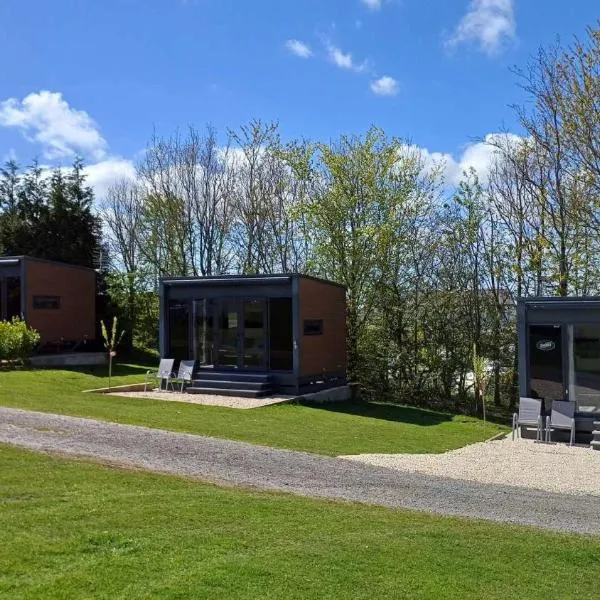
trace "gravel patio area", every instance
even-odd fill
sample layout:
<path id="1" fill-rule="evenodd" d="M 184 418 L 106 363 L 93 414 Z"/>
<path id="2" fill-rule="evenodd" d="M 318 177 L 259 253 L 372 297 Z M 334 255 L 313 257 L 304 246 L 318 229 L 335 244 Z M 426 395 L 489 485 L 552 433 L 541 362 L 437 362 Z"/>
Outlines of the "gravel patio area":
<path id="1" fill-rule="evenodd" d="M 293 396 L 284 396 L 260 398 L 248 398 L 229 396 L 202 394 L 193 394 L 174 392 L 157 391 L 137 392 L 133 392 L 127 392 L 109 393 L 112 396 L 131 398 L 141 398 L 153 400 L 161 400 L 224 407 L 238 409 L 250 409 L 288 402 Z"/>
<path id="2" fill-rule="evenodd" d="M 353 501 L 395 508 L 405 508 L 441 514 L 531 525 L 553 530 L 585 533 L 600 534 L 600 497 L 563 494 L 505 485 L 486 484 L 374 466 L 356 461 L 277 449 L 233 441 L 72 417 L 0 407 L 0 442 L 38 451 L 56 453 L 61 456 L 82 457 L 130 468 L 139 468 L 224 484 L 338 500 Z"/>
<path id="3" fill-rule="evenodd" d="M 507 485 L 567 494 L 600 496 L 600 452 L 581 446 L 570 447 L 565 443 L 546 444 L 527 439 L 510 440 L 510 436 L 501 440 L 477 443 L 442 454 L 392 454 L 366 454 L 345 456 L 341 458 L 406 472 L 430 475 L 481 483 Z"/>

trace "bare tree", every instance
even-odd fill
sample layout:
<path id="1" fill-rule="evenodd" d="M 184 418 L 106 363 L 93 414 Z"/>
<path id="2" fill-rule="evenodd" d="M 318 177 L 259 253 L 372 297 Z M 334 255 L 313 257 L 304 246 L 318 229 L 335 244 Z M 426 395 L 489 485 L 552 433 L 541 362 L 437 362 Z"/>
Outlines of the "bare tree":
<path id="1" fill-rule="evenodd" d="M 140 265 L 140 249 L 138 243 L 138 234 L 142 224 L 143 192 L 135 182 L 128 179 L 121 179 L 112 184 L 109 188 L 101 211 L 110 251 L 120 267 L 127 273 L 134 273 Z"/>
<path id="2" fill-rule="evenodd" d="M 121 283 L 124 288 L 126 296 L 125 306 L 127 323 L 126 331 L 127 335 L 126 343 L 131 347 L 133 340 L 133 334 L 136 324 L 136 297 L 140 288 L 140 282 L 143 277 L 141 272 L 143 252 L 140 248 L 138 237 L 142 226 L 143 196 L 140 189 L 133 180 L 123 179 L 114 183 L 108 190 L 101 212 L 106 240 L 112 261 L 112 273 L 122 274 Z"/>
<path id="3" fill-rule="evenodd" d="M 540 207 L 548 217 L 548 228 L 545 237 L 556 263 L 556 293 L 562 297 L 569 293 L 570 279 L 570 270 L 574 248 L 572 233 L 580 214 L 575 208 L 572 190 L 577 173 L 572 164 L 573 156 L 564 132 L 565 124 L 561 108 L 565 84 L 564 73 L 560 68 L 560 49 L 557 45 L 547 50 L 541 49 L 526 71 L 519 71 L 523 88 L 534 102 L 534 109 L 529 111 L 522 107 L 516 107 L 517 114 L 533 145 L 535 161 L 534 166 L 528 174 L 529 183 L 537 189 L 536 199 Z"/>
<path id="4" fill-rule="evenodd" d="M 241 126 L 238 131 L 229 131 L 230 138 L 235 148 L 232 158 L 235 172 L 235 216 L 232 231 L 232 243 L 238 260 L 237 269 L 240 273 L 257 273 L 261 271 L 270 271 L 272 267 L 271 244 L 272 227 L 274 214 L 273 207 L 279 181 L 280 172 L 272 149 L 280 144 L 276 124 L 264 124 L 260 121 L 253 121 L 248 125 Z"/>
<path id="5" fill-rule="evenodd" d="M 153 263 L 159 273 L 174 275 L 208 275 L 227 271 L 231 263 L 231 253 L 228 241 L 232 217 L 233 178 L 231 165 L 228 160 L 228 149 L 219 149 L 214 130 L 209 127 L 204 137 L 194 128 L 189 129 L 186 137 L 176 135 L 170 138 L 161 138 L 154 136 L 138 169 L 138 179 L 146 194 L 144 205 L 144 217 L 145 225 L 140 246 L 144 248 L 146 260 Z"/>

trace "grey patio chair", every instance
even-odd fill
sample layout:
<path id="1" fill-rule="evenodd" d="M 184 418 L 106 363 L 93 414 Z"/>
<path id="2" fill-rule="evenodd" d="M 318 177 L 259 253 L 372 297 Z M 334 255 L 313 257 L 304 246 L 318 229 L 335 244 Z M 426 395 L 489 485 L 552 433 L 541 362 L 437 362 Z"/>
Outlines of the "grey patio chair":
<path id="1" fill-rule="evenodd" d="M 515 434 L 520 437 L 522 426 L 527 426 L 536 427 L 536 441 L 542 441 L 543 435 L 542 400 L 526 397 L 520 397 L 519 402 L 519 412 L 513 414 L 512 431 L 512 439 L 515 440 Z"/>
<path id="2" fill-rule="evenodd" d="M 193 375 L 195 370 L 196 362 L 195 360 L 181 360 L 179 366 L 178 372 L 175 379 L 180 385 L 180 391 L 183 392 L 185 384 L 191 382 L 193 379 Z"/>
<path id="3" fill-rule="evenodd" d="M 172 387 L 172 381 L 176 375 L 173 373 L 174 363 L 174 359 L 161 359 L 159 365 L 158 371 L 153 378 L 159 379 L 159 390 L 162 390 L 163 381 L 165 385 L 166 392 L 170 383 Z M 149 381 L 152 371 L 147 371 L 145 381 L 144 391 L 146 392 Z"/>
<path id="4" fill-rule="evenodd" d="M 575 438 L 575 403 L 568 401 L 553 401 L 551 414 L 546 423 L 546 441 L 550 443 L 552 430 L 566 430 L 570 431 L 570 441 L 569 445 L 572 446 Z"/>

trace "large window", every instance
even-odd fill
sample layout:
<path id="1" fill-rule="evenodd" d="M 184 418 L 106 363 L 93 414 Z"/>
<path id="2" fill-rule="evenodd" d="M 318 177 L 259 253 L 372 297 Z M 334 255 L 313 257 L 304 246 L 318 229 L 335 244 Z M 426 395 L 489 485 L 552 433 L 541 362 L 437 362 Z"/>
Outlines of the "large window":
<path id="1" fill-rule="evenodd" d="M 244 327 L 243 340 L 243 367 L 248 368 L 262 369 L 265 365 L 266 340 L 265 319 L 266 305 L 264 299 L 244 299 L 243 304 L 243 323 Z"/>
<path id="2" fill-rule="evenodd" d="M 189 305 L 186 303 L 171 301 L 168 308 L 169 314 L 169 354 L 168 358 L 173 358 L 177 360 L 186 360 L 190 358 Z"/>
<path id="3" fill-rule="evenodd" d="M 546 403 L 546 410 L 550 409 L 551 401 L 565 399 L 562 359 L 562 328 L 558 325 L 530 325 L 529 330 L 529 355 L 530 375 L 529 387 L 531 396 L 544 399 Z"/>
<path id="4" fill-rule="evenodd" d="M 570 399 L 577 401 L 578 410 L 587 411 L 600 410 L 600 325 L 574 325 L 572 335 L 573 342 L 572 349 L 572 393 L 575 397 Z"/>
<path id="5" fill-rule="evenodd" d="M 201 366 L 207 367 L 261 371 L 267 369 L 289 371 L 293 370 L 293 351 L 292 298 L 219 298 L 198 298 L 188 302 L 171 300 L 168 305 L 167 350 L 169 358 L 182 359 L 195 358 Z"/>

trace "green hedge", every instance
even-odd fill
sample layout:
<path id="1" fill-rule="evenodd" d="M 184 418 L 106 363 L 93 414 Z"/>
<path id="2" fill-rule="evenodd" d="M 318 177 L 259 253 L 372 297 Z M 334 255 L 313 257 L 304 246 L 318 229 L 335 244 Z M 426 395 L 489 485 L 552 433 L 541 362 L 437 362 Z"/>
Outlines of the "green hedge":
<path id="1" fill-rule="evenodd" d="M 0 321 L 0 361 L 25 361 L 39 342 L 40 336 L 38 332 L 27 325 L 25 321 L 16 317 L 9 321 Z"/>

